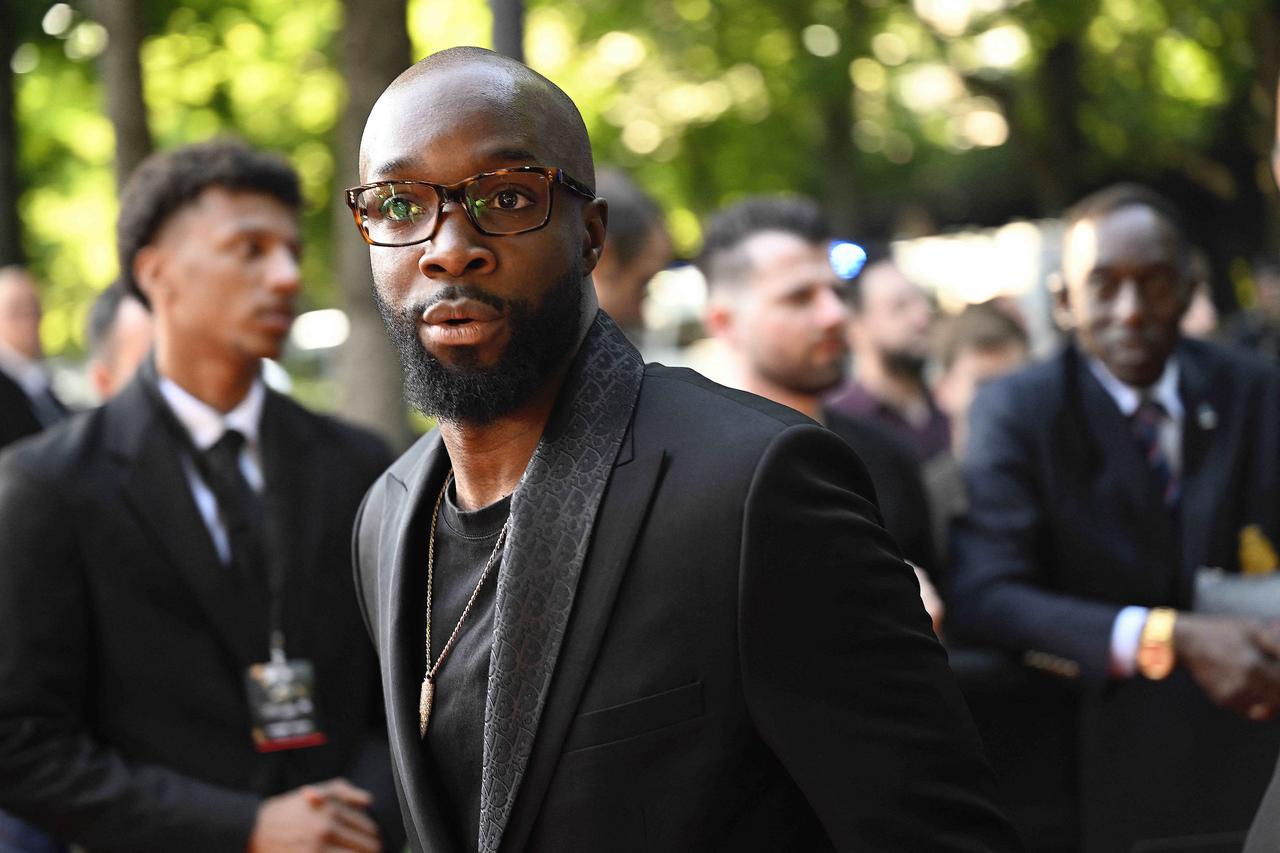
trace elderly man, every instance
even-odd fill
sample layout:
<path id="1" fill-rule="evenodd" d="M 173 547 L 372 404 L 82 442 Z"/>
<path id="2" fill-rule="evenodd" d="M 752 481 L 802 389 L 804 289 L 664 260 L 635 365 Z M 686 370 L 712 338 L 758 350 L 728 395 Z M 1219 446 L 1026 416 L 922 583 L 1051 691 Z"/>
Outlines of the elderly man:
<path id="1" fill-rule="evenodd" d="M 1280 706 L 1280 638 L 1248 619 L 1192 613 L 1194 580 L 1199 567 L 1214 566 L 1228 573 L 1276 571 L 1273 544 L 1280 533 L 1280 375 L 1264 361 L 1179 336 L 1178 325 L 1190 297 L 1186 240 L 1176 213 L 1162 197 L 1140 186 L 1118 185 L 1088 196 L 1070 213 L 1064 238 L 1060 308 L 1074 329 L 1074 341 L 1052 360 L 988 384 L 972 404 L 964 468 L 970 508 L 955 526 L 951 623 L 954 632 L 1024 652 L 1027 662 L 1079 682 L 1078 717 L 1067 704 L 1037 720 L 1039 728 L 1078 730 L 1078 791 L 1082 850 L 1213 850 L 1242 839 L 1280 748 L 1280 725 L 1264 723 Z"/>
<path id="2" fill-rule="evenodd" d="M 393 791 L 375 665 L 350 586 L 349 531 L 361 496 L 390 458 L 374 437 L 308 411 L 263 386 L 261 360 L 279 356 L 299 291 L 299 183 L 289 165 L 236 142 L 213 142 L 157 154 L 138 168 L 125 191 L 117 230 L 122 276 L 131 294 L 153 311 L 155 354 L 107 404 L 11 448 L 0 462 L 0 807 L 68 841 L 94 851 L 252 853 L 312 849 L 377 851 L 383 839 L 392 850 L 402 832 Z"/>
<path id="3" fill-rule="evenodd" d="M 41 362 L 43 354 L 39 333 L 42 315 L 40 296 L 35 281 L 24 268 L 16 266 L 0 268 L 0 447 L 34 433 L 63 419 L 68 413 L 53 392 Z"/>
<path id="4" fill-rule="evenodd" d="M 990 798 L 993 785 L 966 712 L 919 600 L 914 577 L 877 521 L 867 472 L 840 439 L 790 409 L 715 385 L 688 371 L 646 365 L 596 302 L 589 278 L 605 240 L 607 201 L 596 197 L 591 149 L 580 114 L 562 90 L 516 61 L 476 48 L 457 48 L 428 57 L 398 78 L 373 108 L 361 145 L 361 184 L 346 193 L 360 230 L 369 243 L 378 301 L 403 358 L 411 400 L 441 421 L 369 491 L 356 530 L 356 576 L 366 617 L 380 654 L 396 774 L 416 850 L 1006 850 L 1018 844 Z"/>

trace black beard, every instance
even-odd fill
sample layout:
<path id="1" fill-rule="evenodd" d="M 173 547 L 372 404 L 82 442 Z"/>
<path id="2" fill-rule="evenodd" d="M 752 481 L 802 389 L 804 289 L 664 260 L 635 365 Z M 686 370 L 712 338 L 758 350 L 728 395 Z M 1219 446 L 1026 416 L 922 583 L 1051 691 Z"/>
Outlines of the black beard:
<path id="1" fill-rule="evenodd" d="M 883 351 L 881 357 L 885 370 L 894 375 L 918 379 L 922 379 L 927 361 L 926 357 L 909 351 Z"/>
<path id="2" fill-rule="evenodd" d="M 386 303 L 375 288 L 375 300 L 391 340 L 400 355 L 404 376 L 406 401 L 426 415 L 447 422 L 486 425 L 526 404 L 570 351 L 578 337 L 583 276 L 578 268 L 567 270 L 536 306 L 525 300 L 505 299 L 471 287 L 450 285 L 433 294 L 431 298 L 398 311 Z M 497 362 L 488 368 L 477 363 L 475 351 L 462 348 L 457 364 L 446 364 L 426 351 L 418 336 L 418 323 L 425 310 L 441 300 L 472 298 L 507 314 L 512 337 Z"/>

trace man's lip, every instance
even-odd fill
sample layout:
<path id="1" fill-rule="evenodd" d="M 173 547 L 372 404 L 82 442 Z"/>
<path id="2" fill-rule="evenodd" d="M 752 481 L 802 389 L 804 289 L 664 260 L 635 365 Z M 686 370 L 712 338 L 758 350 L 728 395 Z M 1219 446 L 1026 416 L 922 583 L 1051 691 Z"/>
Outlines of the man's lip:
<path id="1" fill-rule="evenodd" d="M 291 326 L 294 319 L 294 313 L 292 309 L 285 307 L 271 308 L 261 310 L 258 314 L 259 319 L 267 325 L 275 327 L 282 327 L 286 329 Z"/>
<path id="2" fill-rule="evenodd" d="M 421 320 L 428 325 L 435 326 L 446 324 L 456 324 L 462 321 L 487 322 L 500 319 L 502 314 L 499 310 L 488 304 L 477 300 L 464 298 L 456 300 L 446 300 L 435 303 L 423 313 Z"/>

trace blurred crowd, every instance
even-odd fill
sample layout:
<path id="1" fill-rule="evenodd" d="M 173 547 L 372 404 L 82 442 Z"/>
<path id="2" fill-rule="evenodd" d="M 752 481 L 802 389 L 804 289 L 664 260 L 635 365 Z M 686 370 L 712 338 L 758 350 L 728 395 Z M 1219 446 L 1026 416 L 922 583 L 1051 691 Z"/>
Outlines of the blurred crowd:
<path id="1" fill-rule="evenodd" d="M 817 203 L 796 196 L 748 197 L 708 217 L 694 266 L 706 289 L 702 327 L 714 350 L 670 351 L 645 326 L 647 285 L 676 261 L 659 205 L 621 173 L 605 170 L 597 184 L 610 209 L 605 250 L 594 276 L 599 302 L 645 354 L 699 365 L 722 383 L 790 406 L 829 428 L 856 450 L 874 484 L 880 518 L 918 577 L 922 602 L 958 673 L 1012 817 L 1032 851 L 1239 850 L 1262 800 L 1280 750 L 1280 596 L 1276 542 L 1280 532 L 1280 259 L 1261 259 L 1252 268 L 1255 304 L 1221 322 L 1211 299 L 1210 266 L 1194 245 L 1195 220 L 1146 187 L 1122 183 L 1094 192 L 1065 213 L 1061 271 L 1048 282 L 1061 339 L 1047 358 L 1033 361 L 1028 321 L 1018 303 L 999 297 L 947 315 L 895 259 L 894 246 L 858 246 L 836 238 Z M 195 437 L 203 415 L 161 379 L 184 364 L 195 384 L 233 387 L 265 408 L 263 434 L 239 436 L 227 488 L 247 496 L 295 438 L 272 438 L 270 418 L 285 405 L 258 379 L 257 359 L 278 356 L 297 288 L 296 179 L 264 168 L 287 189 L 251 187 L 252 210 L 232 209 L 245 194 L 227 193 L 225 212 L 191 202 L 207 189 L 133 215 L 143 223 L 127 279 L 103 292 L 89 315 L 87 374 L 100 400 L 131 394 L 139 410 L 163 398 Z M 0 806 L 83 839 L 128 837 L 129 814 L 99 815 L 89 780 L 130 789 L 135 802 L 202 795 L 163 771 L 145 779 L 94 752 L 109 740 L 170 769 L 181 761 L 150 740 L 175 720 L 147 718 L 147 691 L 191 692 L 192 727 L 218 728 L 195 682 L 207 646 L 178 617 L 189 602 L 156 602 L 174 621 L 114 606 L 103 566 L 86 557 L 84 574 L 51 591 L 7 582 L 0 684 L 24 684 L 26 700 L 94 724 L 58 731 L 54 752 L 74 753 L 79 778 L 46 779 L 37 768 L 50 754 L 38 726 L 6 740 L 10 778 L 0 786 Z M 320 803 L 354 848 L 397 824 L 368 807 L 387 760 L 363 740 L 379 723 L 371 670 L 341 663 L 313 638 L 311 656 L 335 688 L 367 699 L 362 715 L 328 731 L 334 759 L 309 765 L 289 757 L 248 770 L 259 794 L 294 799 L 204 804 L 222 815 L 220 839 L 251 837 L 265 851 L 269 835 Z M 344 550 L 360 493 L 389 456 L 376 439 L 289 412 L 325 453 L 326 483 L 295 483 L 287 500 L 327 493 L 297 524 L 326 527 L 340 556 L 322 602 L 280 604 L 271 578 L 240 578 L 261 603 L 273 630 L 232 653 L 244 665 L 280 664 L 276 630 L 307 637 L 311 609 L 333 607 L 351 645 L 368 646 L 355 618 Z M 42 506 L 71 528 L 69 549 L 99 548 L 118 562 L 145 561 L 153 542 L 107 511 L 116 494 L 97 497 L 47 471 L 26 471 L 19 453 L 0 492 L 0 535 L 8 561 L 71 558 L 23 533 Z M 40 288 L 25 269 L 0 269 L 0 445 L 19 442 L 69 418 L 42 361 Z M 278 296 L 254 334 L 235 338 L 235 301 L 181 294 L 166 276 L 209 277 L 215 295 L 229 273 L 185 254 L 229 218 L 263 215 L 246 248 L 276 263 L 266 289 Z M 114 422 L 105 414 L 58 433 L 69 467 L 86 483 L 115 476 L 86 455 L 99 439 L 143 469 L 151 421 Z M 221 506 L 212 436 L 174 483 L 151 483 L 156 538 L 179 550 L 194 547 L 161 505 L 187 486 Z M 64 625 L 76 639 L 13 626 L 54 597 L 101 595 L 120 625 Z M 240 547 L 271 550 L 272 528 L 292 529 L 289 512 L 267 507 L 265 533 L 207 509 L 202 516 L 225 563 L 236 567 Z M 129 692 L 102 693 L 101 677 L 153 664 L 129 657 L 146 645 L 170 646 L 189 656 L 164 679 L 124 676 Z M 61 842 L 11 816 L 0 821 L 0 850 L 55 850 Z M 144 640 L 119 640 L 138 620 L 152 626 Z M 191 177 L 152 174 L 171 194 Z M 172 839 L 186 839 L 200 819 L 174 823 Z M 349 485 L 334 486 L 333 469 L 354 465 Z M 20 762 L 29 774 L 20 786 L 11 779 Z M 377 777 L 358 788 L 337 778 Z M 62 813 L 40 797 L 74 805 Z"/>

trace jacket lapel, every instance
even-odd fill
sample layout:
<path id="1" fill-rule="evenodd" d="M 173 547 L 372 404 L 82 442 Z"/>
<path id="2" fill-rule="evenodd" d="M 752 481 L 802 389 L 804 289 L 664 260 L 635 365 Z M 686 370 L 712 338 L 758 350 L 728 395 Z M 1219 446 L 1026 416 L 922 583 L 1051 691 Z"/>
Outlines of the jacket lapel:
<path id="1" fill-rule="evenodd" d="M 264 505 L 265 513 L 264 528 L 268 541 L 267 556 L 277 562 L 273 570 L 282 572 L 283 580 L 281 611 L 287 654 L 303 658 L 311 646 L 308 634 L 324 628 L 308 618 L 313 611 L 310 603 L 317 590 L 312 573 L 320 562 L 319 550 L 325 524 L 322 479 L 327 462 L 313 454 L 315 435 L 313 421 L 294 416 L 293 404 L 273 391 L 268 391 L 263 411 L 260 444 L 265 484 Z"/>
<path id="2" fill-rule="evenodd" d="M 644 369 L 638 353 L 604 314 L 598 312 L 566 379 L 550 421 L 512 499 L 511 525 L 497 582 L 494 638 L 485 714 L 479 843 L 480 851 L 497 852 L 526 772 L 577 591 L 580 574 L 602 498 L 632 414 Z"/>
<path id="3" fill-rule="evenodd" d="M 266 659 L 267 643 L 265 625 L 257 620 L 259 612 L 246 605 L 246 593 L 218 558 L 213 541 L 196 506 L 183 465 L 181 447 L 164 422 L 145 383 L 152 380 L 146 375 L 145 366 L 138 377 L 109 405 L 106 444 L 121 467 L 122 488 L 126 498 L 159 543 L 179 576 L 184 579 L 238 668 Z"/>
<path id="4" fill-rule="evenodd" d="M 1219 509 L 1227 503 L 1224 499 L 1229 476 L 1237 469 L 1229 457 L 1236 442 L 1213 441 L 1216 432 L 1228 426 L 1219 422 L 1228 409 L 1224 399 L 1225 383 L 1214 381 L 1210 364 L 1199 352 L 1185 346 L 1178 352 L 1180 377 L 1179 393 L 1184 406 L 1182 445 L 1181 499 L 1179 508 L 1183 580 L 1189 591 L 1195 569 L 1208 559 L 1210 535 L 1218 528 Z"/>
<path id="5" fill-rule="evenodd" d="M 573 618 L 567 630 L 556 667 L 556 672 L 516 803 L 501 841 L 501 851 L 522 851 L 532 830 L 556 767 L 566 736 L 578 712 L 582 693 L 599 651 L 620 585 L 661 476 L 665 455 L 659 451 L 632 460 L 629 447 L 624 445 L 596 520 L 589 557 L 581 573 Z"/>
<path id="6" fill-rule="evenodd" d="M 415 836 L 424 851 L 444 853 L 454 850 L 454 843 L 445 830 L 446 823 L 434 782 L 425 766 L 422 741 L 419 735 L 418 704 L 421 674 L 418 670 L 416 651 L 421 640 L 424 601 L 407 593 L 411 574 L 424 568 L 407 564 L 410 538 L 415 533 L 414 521 L 425 501 L 432 501 L 443 484 L 450 464 L 438 431 L 425 438 L 420 458 L 403 481 L 390 474 L 389 502 L 396 510 L 383 516 L 379 551 L 392 554 L 390 581 L 379 584 L 379 611 L 390 615 L 379 621 L 379 647 L 384 650 L 383 676 L 386 680 L 387 716 L 391 750 L 406 801 L 414 805 L 406 811 L 413 823 Z"/>

